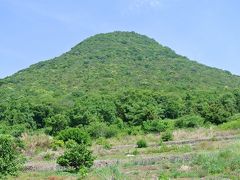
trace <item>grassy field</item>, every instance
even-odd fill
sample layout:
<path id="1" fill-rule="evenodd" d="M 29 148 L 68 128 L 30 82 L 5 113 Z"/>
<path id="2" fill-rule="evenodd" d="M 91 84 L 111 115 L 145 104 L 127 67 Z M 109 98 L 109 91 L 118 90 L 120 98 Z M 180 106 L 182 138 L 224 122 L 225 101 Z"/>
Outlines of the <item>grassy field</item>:
<path id="1" fill-rule="evenodd" d="M 110 139 L 100 139 L 94 142 L 92 149 L 97 158 L 93 167 L 85 179 L 95 180 L 130 179 L 182 179 L 240 179 L 240 130 L 232 128 L 214 127 L 209 128 L 205 128 L 182 130 L 174 130 L 174 140 L 164 143 L 159 140 L 161 135 L 157 134 L 140 135 L 134 136 L 118 137 Z M 16 177 L 9 177 L 9 179 L 17 179 L 21 180 L 42 179 L 56 180 L 67 179 L 83 179 L 78 175 L 65 172 L 59 169 L 55 162 L 57 156 L 62 153 L 61 150 L 54 151 L 47 148 L 48 141 L 48 137 L 43 135 L 33 136 L 29 136 L 25 135 L 25 139 L 28 143 L 29 149 L 25 152 L 28 157 L 28 168 Z M 143 139 L 147 142 L 147 148 L 136 148 L 136 141 Z M 224 125 L 228 127 L 230 125 Z"/>

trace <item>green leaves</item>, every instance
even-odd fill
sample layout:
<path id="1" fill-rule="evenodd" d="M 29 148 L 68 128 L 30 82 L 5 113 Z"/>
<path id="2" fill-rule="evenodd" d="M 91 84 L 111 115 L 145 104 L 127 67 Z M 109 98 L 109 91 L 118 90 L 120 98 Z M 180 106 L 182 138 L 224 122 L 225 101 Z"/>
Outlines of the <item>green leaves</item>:
<path id="1" fill-rule="evenodd" d="M 204 118 L 201 117 L 197 115 L 186 115 L 188 116 L 184 116 L 176 120 L 175 126 L 179 128 L 197 128 L 203 126 L 204 122 Z"/>
<path id="2" fill-rule="evenodd" d="M 8 135 L 4 135 L 0 134 L 0 178 L 3 176 L 16 174 L 18 170 L 20 170 L 22 166 L 23 160 L 20 155 L 20 154 L 17 149 L 17 146 L 14 140 L 14 138 Z"/>
<path id="3" fill-rule="evenodd" d="M 55 135 L 60 131 L 65 129 L 69 124 L 69 120 L 67 116 L 61 114 L 57 114 L 53 116 L 48 118 L 45 120 L 46 126 L 47 127 L 49 128 L 49 134 L 51 135 Z"/>
<path id="4" fill-rule="evenodd" d="M 70 140 L 74 140 L 76 143 L 80 144 L 91 145 L 91 141 L 90 137 L 88 133 L 82 129 L 78 128 L 70 128 L 60 131 L 57 137 L 58 140 L 62 140 L 62 141 L 66 142 Z"/>
<path id="5" fill-rule="evenodd" d="M 57 159 L 57 163 L 62 166 L 66 168 L 71 171 L 71 170 L 75 171 L 79 171 L 82 173 L 86 173 L 86 172 L 93 164 L 94 159 L 95 159 L 92 155 L 92 153 L 85 144 L 77 144 L 73 146 L 72 146 L 65 151 L 64 154 Z"/>
<path id="6" fill-rule="evenodd" d="M 156 119 L 160 118 L 163 111 L 161 107 L 162 106 L 159 106 L 151 93 L 144 91 L 127 91 L 120 95 L 116 101 L 117 112 L 119 117 L 123 119 L 123 121 L 133 125 L 141 125 L 144 121 Z"/>
<path id="7" fill-rule="evenodd" d="M 144 122 L 143 123 L 143 129 L 147 132 L 156 132 L 154 133 L 159 132 L 157 133 L 162 132 L 163 132 L 169 129 L 173 129 L 174 127 L 174 122 L 170 120 L 149 120 Z"/>
<path id="8" fill-rule="evenodd" d="M 148 146 L 146 140 L 142 139 L 141 138 L 138 142 L 137 140 L 137 148 L 146 148 Z"/>

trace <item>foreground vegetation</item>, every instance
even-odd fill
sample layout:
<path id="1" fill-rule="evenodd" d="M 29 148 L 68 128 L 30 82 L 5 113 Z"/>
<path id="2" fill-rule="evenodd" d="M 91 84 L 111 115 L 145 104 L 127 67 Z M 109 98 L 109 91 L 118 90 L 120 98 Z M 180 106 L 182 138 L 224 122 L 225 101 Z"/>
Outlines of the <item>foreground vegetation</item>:
<path id="1" fill-rule="evenodd" d="M 86 179 L 157 179 L 194 178 L 221 179 L 226 178 L 235 179 L 239 178 L 240 155 L 238 150 L 240 147 L 240 127 L 232 129 L 233 128 L 222 130 L 221 125 L 216 127 L 189 129 L 181 129 L 173 131 L 174 143 L 168 142 L 161 142 L 161 134 L 135 135 L 129 135 L 122 137 L 116 137 L 108 139 L 94 140 L 91 148 L 96 159 L 93 167 L 84 175 Z M 32 167 L 36 165 L 37 169 L 27 169 L 31 166 L 26 166 L 25 171 L 9 179 L 76 179 L 83 178 L 83 171 L 77 173 L 58 168 L 55 164 L 57 159 L 65 148 L 58 147 L 56 150 L 52 145 L 54 141 L 46 143 L 48 136 L 44 136 L 40 134 L 27 137 L 23 140 L 26 144 L 34 136 L 38 136 L 38 138 L 33 138 L 32 141 L 38 141 L 38 145 L 32 146 L 32 153 L 29 153 L 29 146 L 25 151 L 26 156 Z M 148 146 L 140 148 L 137 145 L 137 141 L 143 139 L 147 142 Z M 218 137 L 239 137 L 226 140 L 216 138 Z M 181 143 L 185 140 L 192 140 L 192 143 Z M 45 168 L 52 164 L 56 168 Z M 203 141 L 197 141 L 197 140 L 209 138 Z M 39 167 L 39 163 L 44 165 Z M 45 138 L 45 144 L 43 141 Z"/>

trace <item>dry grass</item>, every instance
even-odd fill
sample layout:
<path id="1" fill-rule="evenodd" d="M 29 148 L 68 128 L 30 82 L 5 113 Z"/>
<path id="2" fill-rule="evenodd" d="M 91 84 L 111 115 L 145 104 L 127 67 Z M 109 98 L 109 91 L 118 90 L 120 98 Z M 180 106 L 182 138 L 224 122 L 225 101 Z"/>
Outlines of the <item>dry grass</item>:
<path id="1" fill-rule="evenodd" d="M 147 143 L 158 143 L 160 138 L 160 135 L 158 134 L 146 134 L 142 135 L 129 135 L 117 137 L 111 138 L 108 140 L 112 145 L 113 146 L 123 145 L 136 144 L 137 141 L 141 139 L 145 139 L 149 142 Z"/>
<path id="2" fill-rule="evenodd" d="M 190 140 L 194 139 L 199 140 L 197 139 L 212 138 L 222 136 L 232 136 L 240 134 L 240 130 L 226 130 L 222 131 L 214 127 L 206 128 L 201 127 L 203 128 L 193 129 L 182 129 L 174 130 L 173 134 L 174 138 L 174 141 Z M 137 141 L 141 139 L 145 139 L 146 140 L 148 144 L 158 144 L 160 141 L 161 134 L 159 132 L 158 134 L 154 134 L 134 135 L 128 135 L 116 137 L 104 140 L 113 146 L 114 147 L 119 146 L 119 147 L 127 145 L 135 145 Z M 99 151 L 100 151 L 102 146 L 100 146 L 95 142 L 93 145 L 93 150 L 98 152 Z"/>
<path id="3" fill-rule="evenodd" d="M 44 134 L 30 135 L 26 133 L 23 133 L 21 139 L 22 140 L 25 146 L 25 151 L 23 153 L 28 156 L 33 156 L 36 152 L 38 150 L 47 151 L 50 147 L 52 140 L 53 139 L 49 136 Z"/>
<path id="4" fill-rule="evenodd" d="M 198 144 L 195 145 L 193 149 L 199 151 L 214 151 L 222 149 L 226 149 L 232 146 L 237 143 L 239 143 L 239 140 L 236 140 L 232 141 L 210 141 L 202 142 Z"/>
<path id="5" fill-rule="evenodd" d="M 208 128 L 204 128 L 192 129 L 180 129 L 176 130 L 173 132 L 174 138 L 175 141 L 188 140 L 192 139 L 196 139 L 211 138 L 222 136 L 231 136 L 239 134 L 240 132 L 239 130 L 228 130 L 222 131 L 216 128 L 212 127 Z"/>
<path id="6" fill-rule="evenodd" d="M 184 140 L 195 139 L 210 138 L 213 137 L 214 134 L 213 129 L 200 128 L 198 129 L 193 129 L 195 130 L 187 129 L 180 129 L 176 130 L 173 132 L 174 138 L 175 142 L 176 141 Z"/>

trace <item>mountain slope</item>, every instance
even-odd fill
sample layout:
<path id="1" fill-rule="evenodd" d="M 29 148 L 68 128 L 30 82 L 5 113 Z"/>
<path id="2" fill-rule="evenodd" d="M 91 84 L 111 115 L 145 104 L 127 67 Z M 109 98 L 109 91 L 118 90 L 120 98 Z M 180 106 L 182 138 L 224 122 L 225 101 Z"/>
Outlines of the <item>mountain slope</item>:
<path id="1" fill-rule="evenodd" d="M 83 92 L 84 93 L 109 93 L 129 89 L 149 89 L 161 91 L 175 91 L 179 92 L 186 90 L 222 90 L 225 88 L 237 88 L 240 84 L 240 78 L 231 74 L 231 73 L 214 68 L 211 68 L 189 60 L 185 57 L 178 55 L 170 49 L 161 45 L 154 40 L 133 32 L 113 32 L 115 33 L 102 34 L 96 35 L 87 39 L 76 46 L 66 53 L 58 57 L 51 60 L 38 63 L 7 78 L 1 81 L 1 89 L 9 92 L 14 91 L 22 92 L 22 95 L 27 95 L 25 91 L 34 91 L 35 93 L 48 92 L 54 94 L 54 96 L 66 96 L 67 94 Z"/>

